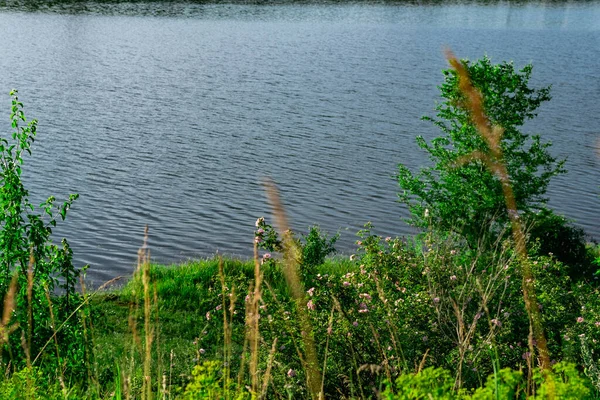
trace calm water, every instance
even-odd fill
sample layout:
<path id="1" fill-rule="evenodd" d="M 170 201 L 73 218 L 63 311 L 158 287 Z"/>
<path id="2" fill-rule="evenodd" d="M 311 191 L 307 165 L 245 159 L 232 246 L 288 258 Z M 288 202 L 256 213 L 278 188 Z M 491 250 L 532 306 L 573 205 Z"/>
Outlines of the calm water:
<path id="1" fill-rule="evenodd" d="M 215 251 L 245 257 L 251 254 L 254 220 L 270 211 L 260 184 L 262 177 L 271 176 L 279 185 L 294 228 L 300 231 L 317 222 L 329 233 L 341 232 L 340 250 L 350 254 L 357 229 L 370 220 L 381 235 L 401 235 L 411 231 L 402 220 L 408 213 L 396 200 L 397 185 L 392 177 L 399 162 L 416 168 L 428 162 L 413 140 L 417 134 L 432 138 L 439 133 L 420 117 L 433 111 L 445 63 L 441 50 L 448 45 L 461 57 L 476 59 L 487 53 L 494 61 L 513 60 L 518 67 L 533 61 L 535 84 L 553 84 L 553 99 L 527 129 L 553 141 L 552 154 L 568 158 L 568 175 L 556 179 L 550 191 L 551 205 L 576 221 L 593 236 L 600 237 L 599 197 L 600 77 L 600 2 L 544 4 L 441 5 L 197 5 L 149 4 L 107 5 L 88 3 L 84 6 L 47 8 L 35 11 L 0 8 L 0 93 L 19 88 L 28 115 L 41 121 L 33 158 L 27 160 L 26 180 L 37 203 L 53 193 L 58 199 L 76 191 L 81 195 L 59 232 L 69 238 L 78 264 L 91 263 L 90 277 L 97 283 L 132 270 L 145 224 L 150 226 L 152 257 L 161 263 L 214 255 Z M 9 96 L 4 94 L 0 100 L 8 131 Z"/>

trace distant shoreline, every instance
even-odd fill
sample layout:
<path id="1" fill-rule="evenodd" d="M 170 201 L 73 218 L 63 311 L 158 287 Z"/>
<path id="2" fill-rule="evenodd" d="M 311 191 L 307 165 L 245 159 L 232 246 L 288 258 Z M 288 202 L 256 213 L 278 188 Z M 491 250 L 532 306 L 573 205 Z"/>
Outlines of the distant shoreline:
<path id="1" fill-rule="evenodd" d="M 0 3 L 0 8 L 51 8 L 57 5 L 114 4 L 127 4 L 131 5 L 140 4 L 162 3 L 172 5 L 286 5 L 295 4 L 318 5 L 341 5 L 345 4 L 352 5 L 426 5 L 479 4 L 483 5 L 490 4 L 511 4 L 515 5 L 524 4 L 570 4 L 575 5 L 589 3 L 599 3 L 599 0 L 583 0 L 579 1 L 567 0 L 199 0 L 177 1 L 153 0 L 60 0 L 43 1 L 27 0 L 18 1 L 2 0 Z"/>

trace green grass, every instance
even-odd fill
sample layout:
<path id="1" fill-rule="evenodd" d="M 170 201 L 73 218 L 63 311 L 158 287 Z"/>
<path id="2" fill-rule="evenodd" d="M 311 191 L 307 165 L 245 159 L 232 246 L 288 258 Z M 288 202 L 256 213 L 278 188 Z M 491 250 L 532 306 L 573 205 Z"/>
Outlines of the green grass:
<path id="1" fill-rule="evenodd" d="M 213 315 L 207 320 L 207 313 L 213 313 L 220 304 L 221 285 L 219 278 L 219 259 L 206 259 L 171 266 L 151 265 L 149 274 L 157 302 L 154 306 L 153 317 L 157 327 L 156 334 L 159 348 L 154 350 L 154 362 L 166 366 L 173 364 L 170 381 L 177 386 L 182 386 L 187 382 L 192 366 L 197 363 L 200 349 L 204 350 L 205 354 L 220 354 L 223 345 L 222 316 Z M 142 309 L 143 297 L 141 279 L 136 276 L 121 288 L 97 295 L 91 301 L 92 316 L 94 323 L 95 349 L 100 381 L 108 382 L 114 379 L 115 365 L 119 365 L 123 371 L 128 367 L 123 361 L 132 358 L 132 349 L 136 340 L 129 319 L 133 314 L 138 338 L 144 338 Z M 244 298 L 248 289 L 248 285 L 253 279 L 254 261 L 224 259 L 224 270 L 228 283 L 236 287 L 239 297 Z M 264 268 L 265 279 L 273 291 L 285 302 L 289 301 L 289 292 L 279 266 L 273 263 Z M 329 259 L 315 270 L 313 274 L 330 275 L 341 275 L 351 272 L 357 272 L 357 265 L 344 258 Z M 239 334 L 234 338 L 239 349 L 243 344 L 239 328 L 244 326 L 244 309 L 238 309 L 235 318 Z M 140 358 L 136 355 L 134 359 L 140 363 Z"/>

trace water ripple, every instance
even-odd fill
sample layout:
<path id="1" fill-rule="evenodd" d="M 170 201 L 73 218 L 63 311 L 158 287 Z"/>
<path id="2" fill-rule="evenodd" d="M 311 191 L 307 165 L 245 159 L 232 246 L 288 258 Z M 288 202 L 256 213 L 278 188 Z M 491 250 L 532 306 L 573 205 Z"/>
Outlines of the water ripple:
<path id="1" fill-rule="evenodd" d="M 0 41 L 0 83 L 3 92 L 17 86 L 30 115 L 41 120 L 33 158 L 27 161 L 24 178 L 36 203 L 53 193 L 60 199 L 75 191 L 81 194 L 68 219 L 55 233 L 69 237 L 78 264 L 91 263 L 89 277 L 98 282 L 133 271 L 145 224 L 149 224 L 152 258 L 166 263 L 219 253 L 250 257 L 255 218 L 271 213 L 260 180 L 270 176 L 278 183 L 294 230 L 305 233 L 309 225 L 319 223 L 330 235 L 340 230 L 339 250 L 353 252 L 356 231 L 367 221 L 373 221 L 377 234 L 397 235 L 414 233 L 402 220 L 408 211 L 396 202 L 397 187 L 393 177 L 399 162 L 415 170 L 429 162 L 413 141 L 416 135 L 432 138 L 440 132 L 419 117 L 432 114 L 445 65 L 439 49 L 448 44 L 462 57 L 477 58 L 487 52 L 494 60 L 513 59 L 518 66 L 533 61 L 536 84 L 553 84 L 554 98 L 526 128 L 554 142 L 552 153 L 568 159 L 569 175 L 556 178 L 549 190 L 550 204 L 573 219 L 591 234 L 599 238 L 598 141 L 600 121 L 596 108 L 600 93 L 599 2 L 523 7 L 502 3 L 473 6 L 344 5 L 340 4 L 272 6 L 145 3 L 124 5 L 89 3 L 86 9 L 53 9 L 58 13 L 0 11 L 0 37 L 13 39 Z M 457 20 L 457 9 L 473 18 Z M 1 109 L 8 109 L 9 98 L 0 99 Z M 567 69 L 555 60 L 570 60 Z"/>

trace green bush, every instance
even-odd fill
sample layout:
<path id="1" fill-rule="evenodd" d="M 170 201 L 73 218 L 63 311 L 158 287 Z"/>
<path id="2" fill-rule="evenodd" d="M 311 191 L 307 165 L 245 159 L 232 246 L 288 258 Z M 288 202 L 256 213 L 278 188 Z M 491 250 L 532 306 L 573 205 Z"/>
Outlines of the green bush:
<path id="1" fill-rule="evenodd" d="M 42 372 L 39 368 L 34 367 L 32 368 L 25 368 L 12 374 L 10 377 L 0 381 L 0 399 L 23 400 L 57 400 L 78 399 L 77 393 L 68 393 L 62 390 L 58 382 L 52 380 Z"/>
<path id="2" fill-rule="evenodd" d="M 334 235 L 332 238 L 328 238 L 326 234 L 321 231 L 320 227 L 315 225 L 309 228 L 308 234 L 302 236 L 301 244 L 302 254 L 302 260 L 301 264 L 307 269 L 312 269 L 315 267 L 324 263 L 326 257 L 336 252 L 335 245 L 336 242 L 339 237 L 339 234 Z"/>
<path id="3" fill-rule="evenodd" d="M 250 399 L 251 397 L 247 391 L 243 390 L 236 393 L 233 384 L 229 387 L 225 387 L 223 379 L 222 363 L 217 361 L 205 361 L 199 365 L 195 366 L 192 372 L 192 380 L 186 387 L 183 398 L 186 400 L 217 400 L 228 399 L 239 400 Z"/>
<path id="4" fill-rule="evenodd" d="M 591 399 L 596 398 L 593 388 L 589 380 L 580 374 L 575 365 L 571 363 L 559 362 L 552 367 L 552 382 L 544 378 L 542 374 L 538 369 L 534 375 L 534 379 L 538 386 L 536 393 L 535 399 L 548 399 L 551 395 L 558 399 L 570 400 Z"/>
<path id="5" fill-rule="evenodd" d="M 18 289 L 15 296 L 15 308 L 11 319 L 20 326 L 10 337 L 7 351 L 2 353 L 3 361 L 14 369 L 24 367 L 27 353 L 34 359 L 56 331 L 82 300 L 74 288 L 81 271 L 73 266 L 71 249 L 64 238 L 60 247 L 51 242 L 52 228 L 56 226 L 58 218 L 64 220 L 68 211 L 79 195 L 73 194 L 62 205 L 56 206 L 54 197 L 50 197 L 36 210 L 29 200 L 28 190 L 23 185 L 21 177 L 25 154 L 31 155 L 31 148 L 37 133 L 37 120 L 27 121 L 23 111 L 23 104 L 18 100 L 17 91 L 13 89 L 11 110 L 12 134 L 8 139 L 0 138 L 0 296 L 3 300 L 9 289 L 13 275 L 17 276 Z M 82 373 L 83 347 L 81 329 L 76 317 L 57 333 L 57 339 L 63 344 L 62 354 L 57 350 L 44 352 L 43 357 L 49 362 L 44 364 L 72 372 Z M 60 287 L 65 292 L 59 300 L 53 296 L 54 289 Z M 47 300 L 53 298 L 56 303 L 52 304 Z"/>
<path id="6" fill-rule="evenodd" d="M 301 273 L 304 279 L 313 274 L 315 267 L 324 264 L 326 256 L 336 253 L 335 244 L 339 237 L 339 233 L 330 238 L 326 234 L 322 232 L 319 226 L 315 225 L 310 227 L 308 234 L 301 234 L 300 237 L 294 236 L 294 240 L 299 250 L 298 260 Z M 270 252 L 283 252 L 282 242 L 274 228 L 261 217 L 256 222 L 255 241 L 260 249 L 266 250 Z M 263 257 L 263 262 L 268 260 L 272 255 L 267 252 Z"/>
<path id="7" fill-rule="evenodd" d="M 518 399 L 547 399 L 551 398 L 562 399 L 594 399 L 591 384 L 586 378 L 581 376 L 573 364 L 563 363 L 557 363 L 552 369 L 551 380 L 545 379 L 540 371 L 536 370 L 534 374 L 535 395 L 529 397 L 526 392 L 527 384 L 523 372 L 507 368 L 500 370 L 497 374 L 488 376 L 485 386 L 478 388 L 471 394 L 465 390 L 454 390 L 454 380 L 449 371 L 439 368 L 427 368 L 418 373 L 402 375 L 396 379 L 393 385 L 388 385 L 380 398 L 388 400 L 449 399 L 475 400 Z"/>
<path id="8" fill-rule="evenodd" d="M 523 219 L 528 233 L 529 241 L 532 245 L 530 251 L 537 255 L 546 255 L 551 254 L 568 267 L 569 276 L 576 280 L 584 278 L 591 279 L 596 269 L 593 264 L 594 261 L 587 248 L 586 235 L 583 229 L 577 227 L 564 217 L 556 214 L 551 210 L 544 208 L 535 213 L 525 215 Z"/>
<path id="9" fill-rule="evenodd" d="M 405 165 L 400 165 L 398 171 L 398 181 L 402 191 L 399 195 L 400 201 L 407 205 L 412 215 L 410 222 L 414 225 L 423 228 L 432 225 L 438 229 L 461 233 L 472 248 L 478 248 L 483 243 L 495 243 L 497 237 L 507 229 L 509 219 L 501 182 L 481 159 L 466 163 L 460 162 L 475 152 L 489 154 L 488 145 L 472 123 L 470 113 L 464 106 L 465 99 L 458 86 L 458 77 L 455 70 L 444 70 L 445 82 L 439 87 L 443 101 L 436 107 L 437 118 L 424 117 L 442 130 L 443 135 L 428 143 L 421 137 L 417 137 L 417 144 L 428 153 L 434 165 L 423 169 L 415 176 Z M 519 130 L 526 120 L 533 118 L 542 103 L 550 99 L 550 87 L 535 89 L 528 86 L 533 66 L 528 65 L 518 72 L 511 63 L 492 64 L 489 58 L 485 57 L 475 62 L 462 61 L 469 74 L 473 84 L 483 95 L 484 102 L 483 107 L 492 124 L 504 129 L 501 144 L 504 159 L 494 161 L 505 163 L 513 189 L 518 211 L 527 212 L 541 207 L 546 203 L 545 193 L 552 176 L 565 172 L 562 161 L 557 161 L 548 151 L 549 143 L 543 143 L 538 135 L 529 136 Z"/>
<path id="10" fill-rule="evenodd" d="M 394 391 L 388 389 L 382 393 L 381 398 L 387 400 L 413 400 L 428 399 L 451 400 L 457 397 L 454 391 L 454 380 L 449 371 L 439 368 L 430 367 L 425 369 L 419 373 L 413 374 L 403 374 L 395 380 Z"/>

